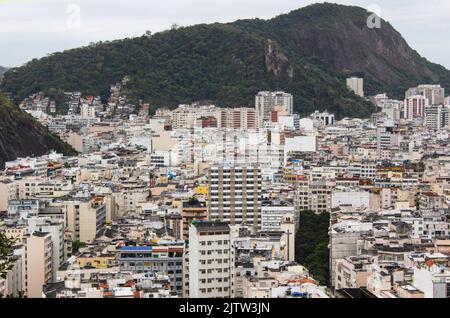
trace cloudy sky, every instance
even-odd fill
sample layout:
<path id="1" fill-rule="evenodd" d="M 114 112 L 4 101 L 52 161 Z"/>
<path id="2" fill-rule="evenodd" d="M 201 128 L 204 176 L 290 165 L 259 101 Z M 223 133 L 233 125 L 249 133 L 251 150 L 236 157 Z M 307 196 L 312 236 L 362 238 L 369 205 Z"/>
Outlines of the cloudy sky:
<path id="1" fill-rule="evenodd" d="M 85 45 L 102 40 L 110 40 L 142 35 L 146 30 L 156 32 L 168 29 L 174 23 L 184 26 L 200 23 L 219 22 L 229 22 L 242 18 L 269 18 L 319 1 L 297 0 L 0 0 L 0 65 L 9 66 L 21 65 L 33 58 L 38 58 L 53 52 Z M 378 11 L 381 16 L 386 19 L 403 35 L 413 48 L 430 60 L 444 65 L 450 69 L 450 1 L 446 0 L 329 0 L 337 3 L 356 5 Z"/>

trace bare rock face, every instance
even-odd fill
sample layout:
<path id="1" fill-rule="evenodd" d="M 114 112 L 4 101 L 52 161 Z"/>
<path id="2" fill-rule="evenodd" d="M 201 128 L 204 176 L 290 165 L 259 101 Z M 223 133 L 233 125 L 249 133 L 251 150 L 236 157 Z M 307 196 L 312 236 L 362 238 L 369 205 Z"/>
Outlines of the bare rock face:
<path id="1" fill-rule="evenodd" d="M 275 42 L 269 39 L 266 43 L 265 48 L 265 60 L 267 72 L 272 72 L 278 80 L 284 77 L 291 79 L 294 77 L 294 71 L 292 66 L 290 65 L 289 60 L 281 51 L 279 45 Z"/>
<path id="2" fill-rule="evenodd" d="M 326 3 L 312 5 L 275 18 L 268 21 L 270 26 L 267 30 L 276 30 L 277 40 L 286 52 L 300 54 L 305 57 L 316 60 L 338 72 L 342 71 L 360 73 L 368 80 L 377 85 L 373 92 L 369 86 L 368 91 L 375 94 L 378 89 L 384 88 L 389 91 L 393 86 L 400 87 L 400 91 L 423 82 L 433 82 L 440 83 L 450 90 L 450 72 L 443 67 L 429 62 L 410 47 L 404 38 L 387 22 L 379 18 L 379 24 L 376 28 L 367 23 L 372 14 L 363 8 Z"/>

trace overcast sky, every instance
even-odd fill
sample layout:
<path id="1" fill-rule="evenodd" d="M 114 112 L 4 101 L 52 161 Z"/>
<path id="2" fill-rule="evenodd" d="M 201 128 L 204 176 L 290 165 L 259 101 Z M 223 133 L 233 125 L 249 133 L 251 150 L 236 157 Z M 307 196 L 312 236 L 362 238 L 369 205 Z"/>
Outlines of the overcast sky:
<path id="1" fill-rule="evenodd" d="M 142 35 L 146 30 L 156 32 L 168 29 L 174 23 L 184 26 L 200 23 L 221 22 L 229 22 L 242 18 L 269 18 L 319 1 L 297 0 L 0 0 L 0 66 L 18 66 L 32 59 L 42 57 L 49 53 L 77 47 L 101 40 L 110 40 Z M 338 3 L 356 5 L 366 8 L 372 7 L 379 8 L 381 16 L 386 19 L 404 36 L 411 46 L 428 59 L 450 68 L 450 0 L 438 0 L 331 0 Z"/>

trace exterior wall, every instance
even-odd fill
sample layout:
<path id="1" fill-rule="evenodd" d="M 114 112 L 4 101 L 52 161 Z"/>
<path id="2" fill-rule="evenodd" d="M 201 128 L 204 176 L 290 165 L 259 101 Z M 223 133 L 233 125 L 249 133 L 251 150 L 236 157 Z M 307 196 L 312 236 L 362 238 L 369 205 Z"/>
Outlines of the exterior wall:
<path id="1" fill-rule="evenodd" d="M 231 250 L 231 240 L 229 227 L 225 224 L 222 224 L 220 230 L 211 226 L 198 228 L 193 224 L 189 228 L 189 292 L 191 298 L 230 298 L 232 294 L 232 290 L 234 261 Z"/>
<path id="2" fill-rule="evenodd" d="M 145 246 L 137 247 L 124 247 L 122 248 L 118 259 L 121 271 L 131 271 L 134 273 L 155 273 L 164 272 L 168 274 L 171 282 L 171 289 L 176 292 L 181 296 L 183 292 L 183 270 L 184 246 L 152 246 L 154 247 Z"/>
<path id="3" fill-rule="evenodd" d="M 364 207 L 369 208 L 370 206 L 370 193 L 368 192 L 338 192 L 334 191 L 332 195 L 332 203 L 331 208 L 335 208 L 341 205 L 351 205 L 355 207 Z"/>
<path id="4" fill-rule="evenodd" d="M 220 220 L 232 225 L 239 224 L 252 224 L 256 228 L 260 228 L 260 220 L 262 195 L 261 183 L 262 181 L 260 168 L 256 166 L 251 167 L 239 166 L 212 166 L 208 174 L 209 176 L 209 217 L 211 221 Z"/>
<path id="5" fill-rule="evenodd" d="M 285 216 L 289 215 L 293 216 L 295 208 L 292 206 L 263 206 L 261 209 L 261 231 L 280 231 L 282 227 L 282 223 Z"/>
<path id="6" fill-rule="evenodd" d="M 43 285 L 52 281 L 52 256 L 53 246 L 50 234 L 47 234 L 43 236 L 38 236 L 34 234 L 27 238 L 26 251 L 26 257 L 27 263 L 26 267 L 27 277 L 27 286 L 26 293 L 28 298 L 42 298 L 43 289 Z"/>

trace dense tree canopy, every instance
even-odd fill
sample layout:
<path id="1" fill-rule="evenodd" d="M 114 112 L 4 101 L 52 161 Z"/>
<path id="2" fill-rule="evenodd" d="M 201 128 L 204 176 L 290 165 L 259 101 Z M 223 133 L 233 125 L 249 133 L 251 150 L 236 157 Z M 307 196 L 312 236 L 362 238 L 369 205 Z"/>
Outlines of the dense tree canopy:
<path id="1" fill-rule="evenodd" d="M 329 236 L 328 232 L 330 219 L 328 213 L 319 214 L 309 211 L 300 211 L 299 228 L 296 234 L 296 257 L 298 262 L 306 267 L 310 271 L 311 275 L 323 285 L 329 285 Z"/>

